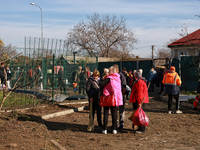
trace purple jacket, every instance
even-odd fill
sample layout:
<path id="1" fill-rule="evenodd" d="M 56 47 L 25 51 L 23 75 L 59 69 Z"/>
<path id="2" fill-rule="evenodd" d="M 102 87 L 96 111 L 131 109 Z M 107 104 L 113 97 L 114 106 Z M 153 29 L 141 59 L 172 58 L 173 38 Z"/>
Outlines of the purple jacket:
<path id="1" fill-rule="evenodd" d="M 121 88 L 121 84 L 120 75 L 118 73 L 115 73 L 111 74 L 105 78 L 110 78 L 110 82 L 105 86 L 104 87 L 103 91 L 103 95 L 107 96 L 113 94 L 115 95 L 116 102 L 116 106 L 124 105 L 123 104 L 123 102 Z"/>

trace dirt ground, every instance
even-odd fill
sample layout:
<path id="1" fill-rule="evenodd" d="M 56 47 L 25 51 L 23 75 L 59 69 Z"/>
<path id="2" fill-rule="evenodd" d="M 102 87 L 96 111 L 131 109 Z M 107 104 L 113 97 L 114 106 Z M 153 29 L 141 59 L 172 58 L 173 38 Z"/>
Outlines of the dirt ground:
<path id="1" fill-rule="evenodd" d="M 14 149 L 15 150 L 55 150 L 59 149 L 51 142 L 54 140 L 66 149 L 96 149 L 101 150 L 120 149 L 148 150 L 155 149 L 169 150 L 167 149 L 188 150 L 196 150 L 200 149 L 200 142 L 199 138 L 200 134 L 200 112 L 193 112 L 191 107 L 182 107 L 183 114 L 167 114 L 167 101 L 161 101 L 161 99 L 150 93 L 150 103 L 143 107 L 149 118 L 150 122 L 145 134 L 135 134 L 132 129 L 132 122 L 127 119 L 132 112 L 132 106 L 127 99 L 126 108 L 126 112 L 125 129 L 118 131 L 117 135 L 111 134 L 112 130 L 109 128 L 107 136 L 101 133 L 101 129 L 97 127 L 97 121 L 95 118 L 95 130 L 91 132 L 87 132 L 87 128 L 89 117 L 89 111 L 87 110 L 49 119 L 44 121 L 40 116 L 76 107 L 80 107 L 80 105 L 69 105 L 60 107 L 57 105 L 52 105 L 33 109 L 26 111 L 10 113 L 0 113 L 0 150 Z M 112 125 L 111 122 L 111 116 L 109 116 L 109 127 Z"/>

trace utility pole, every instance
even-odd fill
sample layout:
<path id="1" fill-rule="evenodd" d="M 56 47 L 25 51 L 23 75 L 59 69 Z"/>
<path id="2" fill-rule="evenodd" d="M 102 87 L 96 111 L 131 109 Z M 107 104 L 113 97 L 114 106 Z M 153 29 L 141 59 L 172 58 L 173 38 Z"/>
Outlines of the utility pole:
<path id="1" fill-rule="evenodd" d="M 155 66 L 154 61 L 154 46 L 156 45 L 152 45 L 152 59 L 153 67 L 155 67 L 154 64 Z"/>

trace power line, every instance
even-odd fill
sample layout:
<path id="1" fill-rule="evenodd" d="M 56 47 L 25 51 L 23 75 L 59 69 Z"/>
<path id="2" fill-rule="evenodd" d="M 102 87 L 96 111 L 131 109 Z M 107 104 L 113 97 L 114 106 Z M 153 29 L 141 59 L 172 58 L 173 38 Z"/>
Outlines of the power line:
<path id="1" fill-rule="evenodd" d="M 134 49 L 138 49 L 147 47 L 151 47 L 153 45 L 146 45 L 148 46 L 137 47 Z"/>

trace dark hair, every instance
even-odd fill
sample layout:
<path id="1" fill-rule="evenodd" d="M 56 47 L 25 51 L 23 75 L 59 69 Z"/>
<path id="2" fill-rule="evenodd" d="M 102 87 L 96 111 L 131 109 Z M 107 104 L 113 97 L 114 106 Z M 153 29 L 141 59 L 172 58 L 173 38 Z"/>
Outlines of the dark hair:
<path id="1" fill-rule="evenodd" d="M 96 76 L 100 77 L 100 75 L 99 71 L 94 71 L 92 75 L 92 76 Z"/>
<path id="2" fill-rule="evenodd" d="M 129 73 L 130 71 L 133 72 L 132 70 L 128 70 Z"/>

